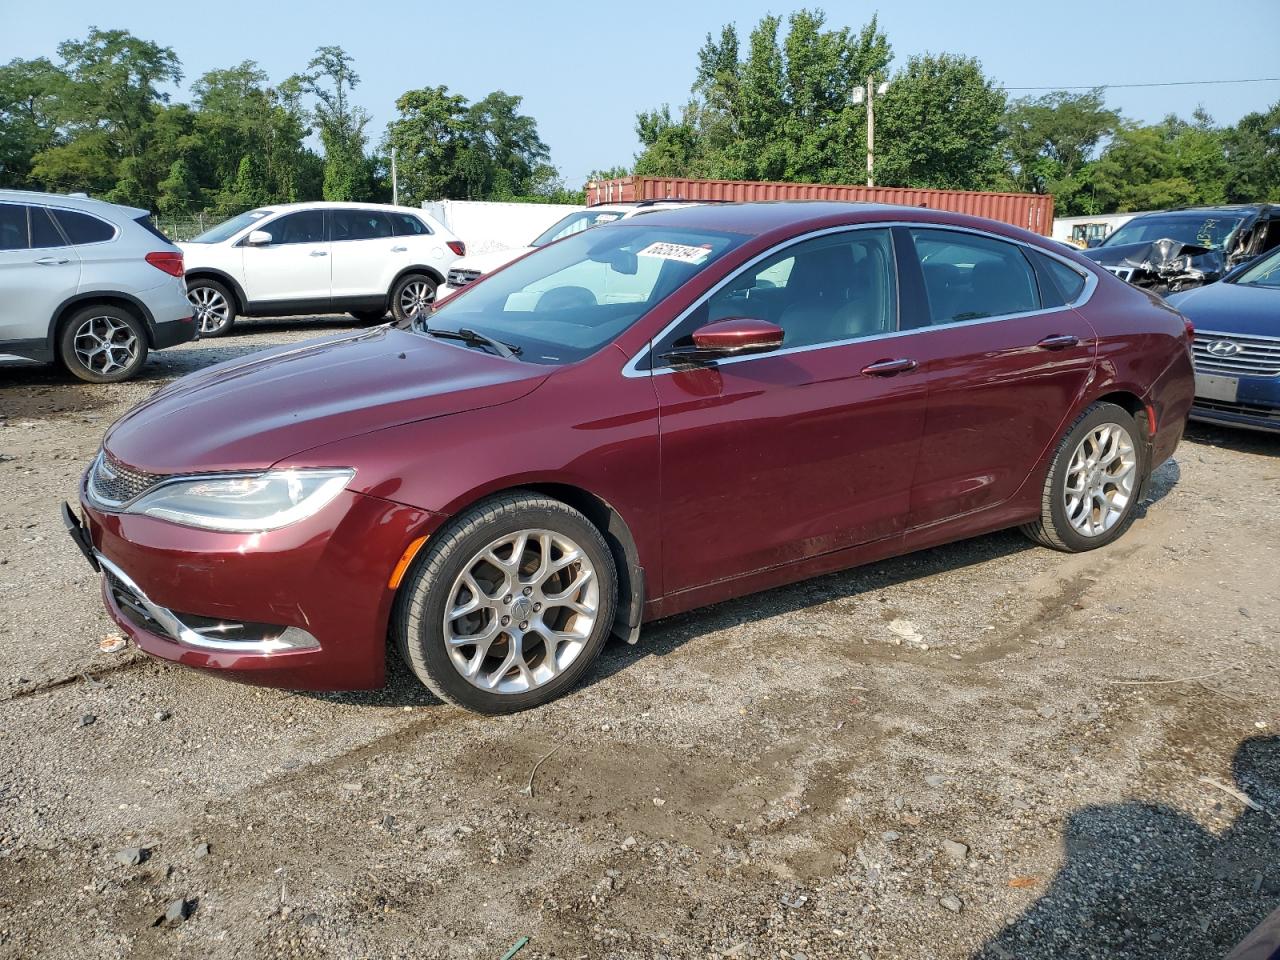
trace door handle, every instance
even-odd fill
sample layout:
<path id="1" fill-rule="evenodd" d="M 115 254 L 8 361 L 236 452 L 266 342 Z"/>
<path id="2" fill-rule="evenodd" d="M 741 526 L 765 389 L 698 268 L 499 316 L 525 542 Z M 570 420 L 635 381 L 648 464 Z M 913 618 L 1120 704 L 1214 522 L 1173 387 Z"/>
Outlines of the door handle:
<path id="1" fill-rule="evenodd" d="M 861 373 L 868 376 L 890 376 L 914 370 L 918 367 L 918 363 L 910 358 L 880 360 L 862 368 Z"/>
<path id="2" fill-rule="evenodd" d="M 71 261 L 67 258 L 62 258 L 47 256 L 35 260 L 34 263 L 47 266 L 54 265 L 65 265 Z"/>
<path id="3" fill-rule="evenodd" d="M 391 252 L 395 252 L 398 253 L 402 252 L 406 252 L 408 248 L 402 245 L 398 245 L 391 248 Z"/>
<path id="4" fill-rule="evenodd" d="M 327 256 L 327 252 L 316 250 L 310 251 L 310 256 L 315 257 L 322 257 Z"/>
<path id="5" fill-rule="evenodd" d="M 1080 341 L 1077 336 L 1069 335 L 1052 335 L 1044 338 L 1037 343 L 1037 347 L 1048 350 L 1059 350 L 1079 345 Z"/>

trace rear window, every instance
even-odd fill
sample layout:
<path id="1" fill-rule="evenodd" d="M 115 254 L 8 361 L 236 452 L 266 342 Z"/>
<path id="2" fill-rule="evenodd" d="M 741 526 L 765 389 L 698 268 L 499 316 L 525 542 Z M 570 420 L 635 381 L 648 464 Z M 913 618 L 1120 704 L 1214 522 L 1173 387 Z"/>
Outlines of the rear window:
<path id="1" fill-rule="evenodd" d="M 58 210 L 54 215 L 72 244 L 79 245 L 98 243 L 112 239 L 115 235 L 116 231 L 114 226 L 96 217 L 76 211 Z"/>
<path id="2" fill-rule="evenodd" d="M 167 243 L 172 243 L 171 239 L 162 232 L 154 223 L 149 216 L 144 216 L 136 219 L 134 222 L 157 238 Z"/>

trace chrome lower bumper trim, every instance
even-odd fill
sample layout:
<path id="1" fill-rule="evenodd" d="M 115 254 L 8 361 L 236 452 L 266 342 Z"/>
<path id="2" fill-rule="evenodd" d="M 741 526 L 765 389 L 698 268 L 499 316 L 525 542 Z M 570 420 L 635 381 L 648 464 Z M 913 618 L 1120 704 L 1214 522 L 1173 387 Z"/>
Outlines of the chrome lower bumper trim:
<path id="1" fill-rule="evenodd" d="M 264 655 L 294 650 L 319 648 L 319 642 L 308 631 L 292 626 L 286 627 L 278 637 L 259 641 L 243 641 L 216 639 L 194 629 L 182 622 L 174 612 L 151 601 L 144 592 L 123 570 L 96 550 L 94 554 L 102 568 L 113 576 L 130 591 L 154 621 L 161 626 L 167 636 L 181 645 L 200 650 Z"/>

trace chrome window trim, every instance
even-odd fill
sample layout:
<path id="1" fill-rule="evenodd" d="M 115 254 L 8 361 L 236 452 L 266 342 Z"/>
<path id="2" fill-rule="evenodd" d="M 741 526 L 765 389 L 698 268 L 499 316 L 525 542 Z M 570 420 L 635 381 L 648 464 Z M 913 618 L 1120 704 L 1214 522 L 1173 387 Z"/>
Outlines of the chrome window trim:
<path id="1" fill-rule="evenodd" d="M 647 343 L 627 362 L 622 371 L 624 378 L 634 378 L 669 374 L 685 369 L 666 366 L 642 369 L 638 366 L 660 341 L 730 282 L 755 265 L 792 245 L 811 239 L 832 234 L 862 230 L 901 227 L 962 232 L 997 240 L 1036 251 L 1059 261 L 1085 278 L 1085 285 L 1076 299 L 1062 305 L 1019 313 L 910 328 L 842 340 L 793 347 L 740 357 L 728 357 L 699 365 L 705 367 L 714 367 L 860 343 L 892 339 L 924 332 L 1015 320 L 1084 306 L 1091 298 L 1098 284 L 1097 275 L 1054 251 L 1017 239 L 1006 237 L 976 228 L 916 221 L 883 221 L 825 228 L 789 238 L 750 259 L 720 281 L 693 302 Z M 895 271 L 900 275 L 895 261 Z"/>
<path id="2" fill-rule="evenodd" d="M 87 210 L 50 203 L 32 201 L 28 204 L 33 207 L 39 206 L 54 214 L 51 218 L 58 230 L 67 242 L 65 246 L 73 249 L 92 246 L 114 242 L 120 238 L 123 232 L 120 225 L 100 215 Z M 76 243 L 70 240 L 70 236 L 66 229 L 56 216 L 58 212 L 73 213 L 89 217 L 112 228 L 113 232 L 112 236 L 103 240 L 81 243 Z M 61 249 L 59 248 L 31 248 L 35 249 Z"/>

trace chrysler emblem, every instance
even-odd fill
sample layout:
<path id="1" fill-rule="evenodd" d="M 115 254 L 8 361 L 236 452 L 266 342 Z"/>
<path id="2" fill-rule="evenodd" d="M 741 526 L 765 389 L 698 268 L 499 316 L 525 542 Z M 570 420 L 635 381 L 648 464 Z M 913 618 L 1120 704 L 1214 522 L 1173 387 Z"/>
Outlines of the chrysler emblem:
<path id="1" fill-rule="evenodd" d="M 1211 356 L 1222 358 L 1233 357 L 1240 353 L 1242 349 L 1240 345 L 1234 342 L 1227 340 L 1219 340 L 1208 344 L 1207 351 Z"/>

